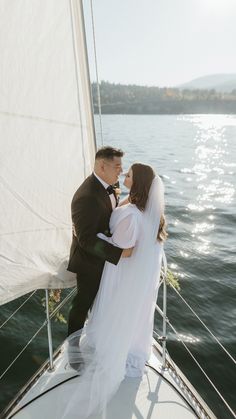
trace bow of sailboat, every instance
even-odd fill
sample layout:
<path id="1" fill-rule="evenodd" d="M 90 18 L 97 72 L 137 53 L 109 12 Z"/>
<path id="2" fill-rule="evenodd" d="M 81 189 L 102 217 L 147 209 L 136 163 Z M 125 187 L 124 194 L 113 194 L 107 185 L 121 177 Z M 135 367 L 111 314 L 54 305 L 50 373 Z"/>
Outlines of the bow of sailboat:
<path id="1" fill-rule="evenodd" d="M 163 370 L 161 360 L 161 349 L 157 342 L 153 341 L 152 354 L 142 379 L 138 378 L 130 378 L 126 377 L 121 384 L 118 391 L 107 406 L 106 411 L 101 414 L 93 415 L 92 419 L 101 419 L 105 417 L 109 419 L 132 418 L 140 417 L 151 418 L 172 418 L 189 419 L 198 417 L 205 418 L 216 418 L 205 404 L 198 394 L 182 374 L 178 376 L 178 380 L 174 376 L 170 369 Z M 50 370 L 45 370 L 43 374 L 36 376 L 28 385 L 31 391 L 27 391 L 27 387 L 16 405 L 6 417 L 8 419 L 22 419 L 28 417 L 32 417 L 38 419 L 45 417 L 52 419 L 59 419 L 70 400 L 70 395 L 80 380 L 80 376 L 73 371 L 69 366 L 66 352 L 62 348 L 55 361 L 53 374 Z M 79 412 L 79 405 L 75 409 Z"/>

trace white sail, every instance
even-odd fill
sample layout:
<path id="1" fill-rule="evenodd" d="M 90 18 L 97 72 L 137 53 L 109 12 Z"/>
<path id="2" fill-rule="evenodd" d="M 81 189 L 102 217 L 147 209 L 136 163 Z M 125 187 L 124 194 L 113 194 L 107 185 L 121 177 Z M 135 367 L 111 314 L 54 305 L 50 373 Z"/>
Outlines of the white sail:
<path id="1" fill-rule="evenodd" d="M 35 289 L 73 286 L 74 278 L 67 276 L 65 268 L 70 246 L 71 236 L 70 204 L 73 194 L 83 180 L 91 171 L 94 154 L 94 134 L 86 53 L 81 10 L 83 4 L 78 0 L 0 0 L 0 49 L 1 53 L 0 70 L 0 234 L 0 305 Z"/>

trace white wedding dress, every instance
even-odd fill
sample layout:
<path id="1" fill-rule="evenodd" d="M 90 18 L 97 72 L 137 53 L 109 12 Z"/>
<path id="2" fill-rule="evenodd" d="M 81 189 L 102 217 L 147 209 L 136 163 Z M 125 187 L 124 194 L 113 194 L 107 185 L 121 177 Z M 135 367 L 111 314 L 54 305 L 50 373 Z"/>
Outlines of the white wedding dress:
<path id="1" fill-rule="evenodd" d="M 157 296 L 163 252 L 163 246 L 157 239 L 160 217 L 164 209 L 164 197 L 162 181 L 157 176 L 152 183 L 146 208 L 143 213 L 133 204 L 124 205 L 115 209 L 112 214 L 110 222 L 112 237 L 108 238 L 100 233 L 100 237 L 122 248 L 134 247 L 133 253 L 130 258 L 121 258 L 117 266 L 106 262 L 103 273 L 99 290 L 85 326 L 82 331 L 76 332 L 67 339 L 69 343 L 80 336 L 79 355 L 75 353 L 74 358 L 75 363 L 83 359 L 84 368 L 77 386 L 72 394 L 62 417 L 79 418 L 85 419 L 92 414 L 103 410 L 112 396 L 118 389 L 120 384 L 126 375 L 133 377 L 140 377 L 144 374 L 145 364 L 149 357 L 151 349 L 154 313 Z"/>

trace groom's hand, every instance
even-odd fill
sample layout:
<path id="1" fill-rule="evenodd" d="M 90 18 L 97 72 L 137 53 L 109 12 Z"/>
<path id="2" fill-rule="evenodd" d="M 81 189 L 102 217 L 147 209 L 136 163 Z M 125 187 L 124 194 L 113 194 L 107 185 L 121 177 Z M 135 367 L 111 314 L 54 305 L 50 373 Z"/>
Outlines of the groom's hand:
<path id="1" fill-rule="evenodd" d="M 134 248 L 133 246 L 132 248 L 124 249 L 121 255 L 121 257 L 126 258 L 131 256 Z"/>

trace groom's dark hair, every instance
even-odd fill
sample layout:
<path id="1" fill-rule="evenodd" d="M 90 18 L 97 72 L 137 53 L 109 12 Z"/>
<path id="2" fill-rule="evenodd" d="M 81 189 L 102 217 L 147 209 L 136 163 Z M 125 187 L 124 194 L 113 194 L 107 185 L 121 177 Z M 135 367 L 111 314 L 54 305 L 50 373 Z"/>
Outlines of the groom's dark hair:
<path id="1" fill-rule="evenodd" d="M 97 151 L 95 156 L 95 160 L 100 159 L 114 160 L 112 159 L 115 157 L 123 157 L 124 153 L 121 149 L 114 148 L 109 146 L 104 146 Z"/>

